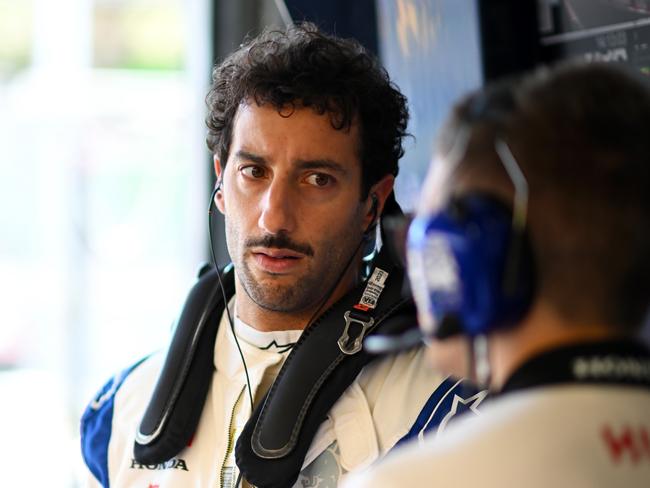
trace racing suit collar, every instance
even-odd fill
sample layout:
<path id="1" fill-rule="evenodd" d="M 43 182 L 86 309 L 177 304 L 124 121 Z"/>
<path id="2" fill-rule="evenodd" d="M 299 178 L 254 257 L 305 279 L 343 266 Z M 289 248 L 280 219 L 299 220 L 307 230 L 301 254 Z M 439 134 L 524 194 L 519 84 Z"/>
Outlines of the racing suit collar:
<path id="1" fill-rule="evenodd" d="M 645 344 L 632 338 L 602 341 L 578 343 L 556 348 L 541 353 L 529 359 L 516 370 L 505 383 L 499 394 L 540 386 L 564 384 L 600 384 L 633 386 L 650 389 L 650 352 Z"/>

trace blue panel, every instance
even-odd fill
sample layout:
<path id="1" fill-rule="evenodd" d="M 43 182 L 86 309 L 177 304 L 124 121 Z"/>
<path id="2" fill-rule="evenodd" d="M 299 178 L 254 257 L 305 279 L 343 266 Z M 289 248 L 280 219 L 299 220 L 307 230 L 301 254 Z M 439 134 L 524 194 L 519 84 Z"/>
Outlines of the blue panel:
<path id="1" fill-rule="evenodd" d="M 128 375 L 138 366 L 142 363 L 144 359 L 117 375 L 105 384 L 95 398 L 86 409 L 81 420 L 81 446 L 84 459 L 89 469 L 104 488 L 109 488 L 108 455 L 108 448 L 111 436 L 114 402 L 115 395 Z"/>

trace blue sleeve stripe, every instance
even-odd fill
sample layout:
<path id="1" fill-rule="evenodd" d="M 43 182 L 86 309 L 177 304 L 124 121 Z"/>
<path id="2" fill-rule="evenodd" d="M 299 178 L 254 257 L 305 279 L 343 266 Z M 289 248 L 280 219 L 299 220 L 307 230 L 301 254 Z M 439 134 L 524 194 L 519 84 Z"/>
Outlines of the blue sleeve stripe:
<path id="1" fill-rule="evenodd" d="M 81 420 L 81 447 L 84 460 L 89 469 L 104 488 L 109 488 L 108 457 L 108 449 L 112 428 L 113 411 L 115 394 L 129 374 L 143 362 L 145 358 L 123 371 L 107 382 L 86 409 Z"/>
<path id="2" fill-rule="evenodd" d="M 396 446 L 429 432 L 444 429 L 451 417 L 471 409 L 475 409 L 485 396 L 487 392 L 480 392 L 463 380 L 447 378 L 435 389 L 406 435 L 397 442 Z"/>

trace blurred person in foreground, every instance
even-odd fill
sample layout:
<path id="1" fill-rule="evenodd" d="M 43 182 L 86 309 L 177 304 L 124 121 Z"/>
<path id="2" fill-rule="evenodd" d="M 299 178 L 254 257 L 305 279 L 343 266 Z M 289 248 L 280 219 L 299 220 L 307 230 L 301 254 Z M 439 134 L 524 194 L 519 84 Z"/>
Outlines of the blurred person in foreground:
<path id="1" fill-rule="evenodd" d="M 462 382 L 428 371 L 423 347 L 377 360 L 361 350 L 361 339 L 385 326 L 415 323 L 415 309 L 410 299 L 401 295 L 404 270 L 378 249 L 373 262 L 363 261 L 364 250 L 374 241 L 375 227 L 387 213 L 400 211 L 392 193 L 408 117 L 405 99 L 375 59 L 356 42 L 328 36 L 307 24 L 280 31 L 268 31 L 244 44 L 215 68 L 208 98 L 208 145 L 213 153 L 217 183 L 211 201 L 225 217 L 227 246 L 235 268 L 205 271 L 188 298 L 167 356 L 157 352 L 110 381 L 88 408 L 82 421 L 82 445 L 90 484 L 108 486 L 218 486 L 336 487 L 347 472 L 366 467 L 402 441 L 439 428 L 442 419 L 462 410 L 444 399 L 460 393 Z"/>
<path id="2" fill-rule="evenodd" d="M 503 82 L 468 96 L 456 105 L 440 137 L 440 150 L 426 180 L 418 215 L 410 227 L 408 242 L 409 272 L 423 332 L 432 338 L 430 356 L 441 368 L 468 369 L 495 392 L 478 418 L 460 419 L 433 442 L 395 452 L 376 467 L 349 479 L 349 487 L 442 486 L 524 487 L 650 487 L 650 352 L 637 336 L 648 311 L 650 288 L 650 140 L 650 95 L 646 81 L 613 67 L 601 65 L 566 65 L 552 69 L 543 69 L 517 82 Z M 464 348 L 469 354 L 449 354 Z"/>

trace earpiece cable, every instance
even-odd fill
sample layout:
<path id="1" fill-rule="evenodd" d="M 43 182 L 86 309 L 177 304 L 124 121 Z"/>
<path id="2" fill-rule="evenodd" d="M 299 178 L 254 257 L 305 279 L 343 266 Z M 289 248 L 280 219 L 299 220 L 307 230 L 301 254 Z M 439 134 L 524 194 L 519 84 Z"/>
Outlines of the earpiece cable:
<path id="1" fill-rule="evenodd" d="M 215 187 L 211 194 L 208 210 L 208 229 L 210 246 L 210 250 L 212 261 L 217 271 L 217 275 L 224 302 L 225 308 L 231 331 L 237 347 L 244 369 L 249 400 L 251 411 L 254 409 L 254 405 L 249 374 L 246 361 L 235 331 L 234 322 L 231 315 L 225 292 L 225 288 L 221 279 L 221 275 L 214 251 L 214 244 L 212 226 L 212 222 L 214 199 L 216 194 L 219 190 L 221 185 L 219 179 L 219 182 Z"/>

